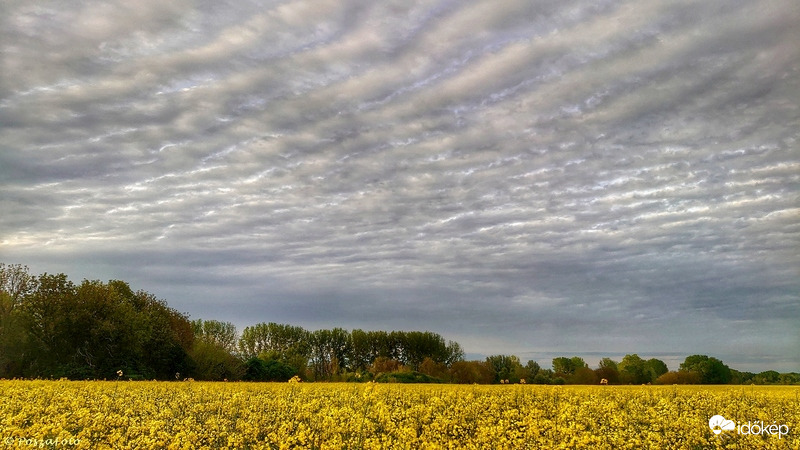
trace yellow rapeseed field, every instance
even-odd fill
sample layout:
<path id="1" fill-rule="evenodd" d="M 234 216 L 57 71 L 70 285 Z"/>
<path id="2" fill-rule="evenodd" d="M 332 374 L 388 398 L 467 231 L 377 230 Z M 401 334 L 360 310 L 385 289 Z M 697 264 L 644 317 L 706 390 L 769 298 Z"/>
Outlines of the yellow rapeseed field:
<path id="1" fill-rule="evenodd" d="M 424 385 L 265 383 L 12 381 L 0 381 L 0 441 L 4 448 L 111 449 L 291 449 L 547 449 L 551 448 L 652 449 L 800 449 L 800 387 L 704 386 L 644 386 Z M 709 426 L 709 420 L 717 414 L 733 422 L 716 435 Z"/>

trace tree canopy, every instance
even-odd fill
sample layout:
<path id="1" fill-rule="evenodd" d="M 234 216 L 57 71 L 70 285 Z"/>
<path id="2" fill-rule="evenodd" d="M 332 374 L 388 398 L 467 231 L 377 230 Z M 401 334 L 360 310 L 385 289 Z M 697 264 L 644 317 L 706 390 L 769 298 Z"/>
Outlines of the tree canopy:
<path id="1" fill-rule="evenodd" d="M 636 354 L 625 355 L 620 362 L 604 357 L 594 370 L 579 356 L 552 358 L 552 369 L 542 368 L 534 359 L 524 363 L 515 355 L 495 354 L 482 360 L 464 361 L 464 350 L 459 344 L 431 331 L 348 330 L 340 328 L 308 330 L 296 325 L 265 322 L 245 327 L 240 334 L 232 323 L 209 319 L 190 319 L 150 293 L 134 289 L 122 280 L 84 280 L 76 285 L 63 274 L 32 275 L 26 266 L 0 264 L 0 378 L 22 377 L 27 378 L 118 379 L 121 372 L 126 379 L 170 379 L 284 381 L 296 376 L 307 380 L 484 383 L 573 384 L 603 384 L 676 383 L 715 383 L 800 384 L 800 374 L 767 371 L 757 374 L 732 370 L 719 359 L 703 355 L 689 355 L 676 372 L 670 372 L 663 361 L 653 358 L 645 360 Z"/>

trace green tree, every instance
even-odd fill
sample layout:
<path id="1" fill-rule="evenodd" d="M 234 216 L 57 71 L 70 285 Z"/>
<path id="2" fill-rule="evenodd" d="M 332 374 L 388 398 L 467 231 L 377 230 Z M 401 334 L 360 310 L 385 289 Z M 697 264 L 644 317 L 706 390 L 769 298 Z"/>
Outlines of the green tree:
<path id="1" fill-rule="evenodd" d="M 8 295 L 8 302 L 7 306 L 9 311 L 14 310 L 19 304 L 25 296 L 30 294 L 36 289 L 37 283 L 36 278 L 29 273 L 29 268 L 26 266 L 15 264 L 6 265 L 5 263 L 0 263 L 0 291 Z"/>
<path id="2" fill-rule="evenodd" d="M 654 382 L 654 384 L 668 385 L 679 384 L 700 384 L 700 373 L 681 370 L 679 371 L 671 371 L 661 375 Z"/>
<path id="3" fill-rule="evenodd" d="M 400 333 L 402 337 L 400 341 L 404 358 L 404 363 L 409 366 L 414 370 L 418 370 L 419 366 L 425 358 L 431 358 L 434 362 L 441 363 L 445 363 L 451 360 L 453 348 L 446 343 L 444 338 L 439 334 L 427 331 L 422 332 L 416 331 Z"/>
<path id="4" fill-rule="evenodd" d="M 383 356 L 378 356 L 372 363 L 369 369 L 372 374 L 376 376 L 380 374 L 393 372 L 405 369 L 404 366 L 400 361 Z"/>
<path id="5" fill-rule="evenodd" d="M 280 361 L 272 359 L 268 360 L 264 360 L 255 356 L 246 361 L 244 365 L 244 374 L 242 378 L 246 381 L 278 381 L 283 382 L 287 381 L 298 374 L 297 369 Z"/>
<path id="6" fill-rule="evenodd" d="M 0 377 L 15 377 L 22 376 L 25 357 L 26 333 L 19 306 L 25 297 L 35 290 L 36 284 L 35 278 L 29 274 L 28 267 L 20 265 L 7 265 L 0 262 Z"/>
<path id="7" fill-rule="evenodd" d="M 431 357 L 426 357 L 420 365 L 418 371 L 421 373 L 440 380 L 449 380 L 449 371 L 447 365 L 443 363 L 434 361 Z"/>
<path id="8" fill-rule="evenodd" d="M 487 384 L 491 383 L 496 379 L 495 372 L 491 364 L 485 361 L 462 361 L 455 361 L 450 368 L 450 374 L 452 382 L 463 384 Z"/>
<path id="9" fill-rule="evenodd" d="M 518 357 L 514 355 L 493 355 L 486 358 L 486 363 L 490 365 L 495 373 L 494 382 L 499 383 L 503 380 L 507 380 L 511 383 L 518 383 L 520 379 L 525 378 L 525 371 Z"/>
<path id="10" fill-rule="evenodd" d="M 732 378 L 732 374 L 730 368 L 719 359 L 705 355 L 691 355 L 685 359 L 684 363 L 680 364 L 680 370 L 699 373 L 701 384 L 728 384 Z"/>
<path id="11" fill-rule="evenodd" d="M 133 292 L 125 282 L 117 281 L 104 282 L 84 280 L 78 287 L 75 302 L 66 312 L 68 321 L 63 330 L 62 349 L 64 356 L 72 355 L 67 364 L 68 369 L 61 370 L 62 374 L 71 378 L 113 378 L 118 370 L 123 370 L 128 376 L 149 377 L 153 375 L 144 362 L 145 355 L 141 344 L 147 331 L 147 323 L 143 321 L 133 304 Z"/>
<path id="12" fill-rule="evenodd" d="M 612 359 L 607 357 L 605 357 L 600 360 L 598 367 L 600 369 L 612 369 L 616 371 L 618 370 L 618 363 Z"/>
<path id="13" fill-rule="evenodd" d="M 552 367 L 555 374 L 566 375 L 570 375 L 574 372 L 575 368 L 573 367 L 571 359 L 566 357 L 557 357 L 552 360 Z"/>
<path id="14" fill-rule="evenodd" d="M 465 355 L 463 350 L 459 343 L 454 341 L 448 341 L 445 354 L 447 354 L 443 361 L 439 361 L 449 367 L 455 362 L 459 361 L 463 361 Z"/>
<path id="15" fill-rule="evenodd" d="M 92 378 L 116 378 L 120 369 L 129 378 L 154 378 L 169 379 L 182 375 L 203 379 L 238 378 L 247 369 L 254 373 L 265 367 L 271 370 L 290 367 L 297 373 L 306 374 L 310 358 L 317 378 L 327 379 L 350 370 L 362 371 L 380 361 L 389 361 L 445 378 L 452 365 L 463 361 L 464 353 L 459 344 L 429 331 L 356 331 L 352 332 L 338 328 L 310 333 L 300 327 L 273 323 L 262 323 L 245 329 L 237 340 L 236 328 L 231 323 L 200 319 L 193 321 L 147 292 L 134 290 L 122 280 L 85 280 L 76 286 L 64 274 L 31 276 L 25 266 L 0 264 L 0 376 Z M 508 380 L 535 376 L 517 360 L 506 371 Z M 484 380 L 489 365 L 462 365 L 472 373 L 464 376 Z M 249 367 L 242 364 L 239 357 L 248 358 Z"/>
<path id="16" fill-rule="evenodd" d="M 562 380 L 560 381 L 563 385 L 563 378 L 556 377 L 553 371 L 549 369 L 540 369 L 534 377 L 531 383 L 538 384 L 552 384 L 556 383 L 556 380 Z"/>
<path id="17" fill-rule="evenodd" d="M 59 366 L 63 366 L 63 360 L 68 351 L 67 344 L 66 328 L 69 324 L 68 318 L 70 311 L 70 307 L 75 304 L 76 288 L 67 278 L 65 274 L 51 275 L 46 273 L 36 277 L 36 289 L 28 295 L 24 297 L 19 305 L 23 325 L 27 333 L 26 347 L 24 351 L 26 356 L 22 370 L 25 376 L 34 377 L 38 376 L 49 377 L 56 376 L 59 371 Z"/>
<path id="18" fill-rule="evenodd" d="M 194 333 L 194 344 L 189 354 L 195 364 L 194 377 L 199 380 L 236 380 L 243 376 L 245 370 L 241 362 L 234 353 L 237 346 L 237 335 L 236 328 L 232 323 L 213 320 L 206 320 L 198 319 L 191 322 Z"/>
<path id="19" fill-rule="evenodd" d="M 615 384 L 619 382 L 620 378 L 618 366 L 618 363 L 610 358 L 606 357 L 600 360 L 598 367 L 595 371 L 595 373 L 599 379 L 605 379 L 610 384 Z"/>
<path id="20" fill-rule="evenodd" d="M 388 357 L 400 361 L 403 365 L 407 365 L 408 360 L 405 347 L 406 339 L 406 331 L 392 331 L 388 333 L 388 343 L 389 353 Z"/>
<path id="21" fill-rule="evenodd" d="M 776 371 L 772 370 L 768 370 L 760 373 L 756 375 L 757 384 L 777 384 L 781 374 Z"/>
<path id="22" fill-rule="evenodd" d="M 151 369 L 155 378 L 162 379 L 174 379 L 175 373 L 191 374 L 193 369 L 193 362 L 188 354 L 194 343 L 194 335 L 192 326 L 188 316 L 168 306 L 165 301 L 159 299 L 153 294 L 140 290 L 135 293 L 134 297 L 135 307 L 140 313 L 140 319 L 142 336 L 140 340 L 144 357 L 144 364 Z"/>
<path id="23" fill-rule="evenodd" d="M 599 383 L 599 379 L 595 372 L 591 369 L 587 367 L 581 367 L 575 370 L 574 374 L 569 377 L 568 382 L 570 384 L 594 385 Z"/>
<path id="24" fill-rule="evenodd" d="M 167 307 L 165 303 L 142 291 L 134 292 L 127 283 L 114 279 L 107 283 L 85 280 L 77 287 L 63 274 L 54 275 L 42 274 L 36 280 L 35 289 L 23 297 L 19 303 L 20 319 L 26 335 L 23 348 L 26 363 L 21 372 L 27 376 L 83 378 L 116 378 L 116 371 L 121 370 L 130 378 L 166 378 L 176 371 L 185 371 L 192 366 L 187 354 L 193 343 L 191 327 L 186 317 Z"/>
<path id="25" fill-rule="evenodd" d="M 372 352 L 372 347 L 369 334 L 363 330 L 359 329 L 355 329 L 351 331 L 351 353 L 350 357 L 352 369 L 356 371 L 365 371 L 371 364 L 375 357 Z"/>
<path id="26" fill-rule="evenodd" d="M 363 370 L 371 366 L 376 359 L 380 357 L 391 359 L 396 359 L 398 352 L 396 349 L 397 336 L 391 337 L 389 333 L 385 331 L 372 331 L 354 330 L 351 334 L 352 347 L 351 354 L 354 369 Z"/>
<path id="27" fill-rule="evenodd" d="M 214 381 L 231 380 L 231 381 L 240 379 L 244 374 L 245 369 L 239 359 L 234 356 L 221 346 L 215 343 L 204 340 L 197 340 L 189 353 L 189 355 L 194 363 L 193 378 L 200 380 Z"/>
<path id="28" fill-rule="evenodd" d="M 575 356 L 571 358 L 563 357 L 554 358 L 552 362 L 553 370 L 556 375 L 568 376 L 574 374 L 578 368 L 589 367 L 582 358 Z"/>
<path id="29" fill-rule="evenodd" d="M 23 325 L 19 312 L 11 309 L 11 305 L 12 301 L 10 295 L 6 292 L 0 292 L 0 378 L 7 378 L 23 376 L 24 354 L 24 349 L 26 345 L 26 331 Z"/>
<path id="30" fill-rule="evenodd" d="M 784 385 L 789 385 L 800 384 L 800 373 L 789 372 L 791 373 L 781 373 L 779 376 L 778 383 Z"/>
<path id="31" fill-rule="evenodd" d="M 530 360 L 526 363 L 525 368 L 526 372 L 525 377 L 527 383 L 533 383 L 534 379 L 538 374 L 541 370 L 539 363 L 533 360 Z"/>
<path id="32" fill-rule="evenodd" d="M 282 355 L 299 355 L 308 358 L 310 350 L 309 344 L 310 340 L 309 333 L 301 327 L 269 322 L 271 323 L 261 323 L 249 327 L 245 327 L 239 340 L 239 350 L 242 357 L 248 359 L 263 353 L 269 353 L 273 352 Z"/>
<path id="33" fill-rule="evenodd" d="M 243 380 L 248 381 L 268 381 L 268 368 L 265 361 L 257 357 L 251 357 L 245 363 L 245 372 L 243 376 Z"/>
<path id="34" fill-rule="evenodd" d="M 580 368 L 584 368 L 588 367 L 588 365 L 583 358 L 577 356 L 573 356 L 571 359 L 572 365 L 574 368 L 576 370 Z"/>
<path id="35" fill-rule="evenodd" d="M 347 368 L 348 362 L 347 358 L 351 351 L 350 333 L 345 330 L 340 328 L 335 328 L 331 330 L 316 330 L 310 334 L 310 360 L 315 379 L 329 379 L 334 375 L 339 374 L 342 370 Z"/>
<path id="36" fill-rule="evenodd" d="M 651 382 L 645 368 L 645 361 L 636 354 L 627 354 L 618 365 L 621 381 L 630 384 L 641 384 Z"/>
<path id="37" fill-rule="evenodd" d="M 668 372 L 669 370 L 667 366 L 664 362 L 660 360 L 655 358 L 651 358 L 646 361 L 644 365 L 644 374 L 648 381 L 649 382 L 653 382 L 660 376 Z"/>
<path id="38" fill-rule="evenodd" d="M 731 384 L 753 384 L 754 380 L 756 376 L 753 372 L 745 372 L 747 371 L 742 372 L 732 369 L 731 370 L 732 377 L 731 380 Z"/>
<path id="39" fill-rule="evenodd" d="M 231 354 L 235 354 L 238 346 L 238 333 L 235 325 L 229 322 L 225 322 L 214 320 L 209 320 L 195 319 L 192 323 L 195 339 L 214 344 L 225 350 Z"/>

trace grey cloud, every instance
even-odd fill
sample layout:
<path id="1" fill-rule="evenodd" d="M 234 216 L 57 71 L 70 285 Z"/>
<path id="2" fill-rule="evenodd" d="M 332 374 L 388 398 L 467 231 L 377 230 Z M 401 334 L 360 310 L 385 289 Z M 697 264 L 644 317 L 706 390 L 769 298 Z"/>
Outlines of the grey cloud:
<path id="1" fill-rule="evenodd" d="M 376 3 L 310 1 L 287 3 L 252 2 L 148 3 L 114 8 L 84 1 L 68 12 L 54 4 L 6 6 L 0 49 L 4 77 L 0 82 L 0 174 L 3 259 L 78 277 L 126 279 L 195 315 L 252 324 L 253 320 L 286 320 L 310 327 L 427 328 L 456 337 L 475 353 L 609 352 L 720 353 L 756 368 L 759 351 L 785 369 L 798 361 L 779 357 L 797 351 L 790 317 L 797 317 L 798 128 L 800 117 L 792 99 L 800 77 L 796 7 L 782 0 L 761 5 L 723 1 L 702 3 L 580 2 L 452 2 Z M 737 334 L 725 323 L 744 323 L 753 337 L 744 356 L 725 343 Z"/>

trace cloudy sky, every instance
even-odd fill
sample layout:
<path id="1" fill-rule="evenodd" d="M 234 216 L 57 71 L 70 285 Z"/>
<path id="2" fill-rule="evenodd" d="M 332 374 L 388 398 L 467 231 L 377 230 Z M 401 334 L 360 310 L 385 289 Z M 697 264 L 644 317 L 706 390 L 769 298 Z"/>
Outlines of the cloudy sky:
<path id="1" fill-rule="evenodd" d="M 64 272 L 74 279 L 122 279 L 196 318 L 231 321 L 239 327 L 272 321 L 317 328 L 431 330 L 462 344 L 469 356 L 505 353 L 549 364 L 553 356 L 583 355 L 590 362 L 631 353 L 664 359 L 673 370 L 688 354 L 709 354 L 740 370 L 800 370 L 800 7 L 795 0 L 737 1 L 324 1 L 0 1 L 0 262 L 27 264 L 33 273 Z"/>

